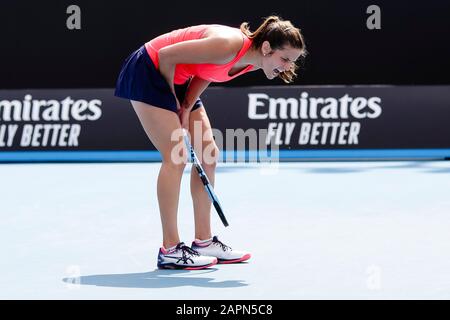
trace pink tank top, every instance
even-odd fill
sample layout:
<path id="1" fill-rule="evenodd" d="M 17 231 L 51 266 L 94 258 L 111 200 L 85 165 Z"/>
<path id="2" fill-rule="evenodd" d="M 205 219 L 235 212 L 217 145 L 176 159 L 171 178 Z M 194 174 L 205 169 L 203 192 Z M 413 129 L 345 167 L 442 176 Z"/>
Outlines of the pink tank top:
<path id="1" fill-rule="evenodd" d="M 250 65 L 232 76 L 229 76 L 230 69 L 235 65 L 251 46 L 252 40 L 243 34 L 242 34 L 244 41 L 243 46 L 233 60 L 226 64 L 219 65 L 217 64 L 177 64 L 175 69 L 174 80 L 174 84 L 183 84 L 192 76 L 197 76 L 205 80 L 213 82 L 223 82 L 228 81 L 251 70 L 254 65 Z M 146 49 L 156 68 L 159 69 L 158 51 L 164 47 L 176 43 L 188 40 L 199 39 L 203 37 L 203 35 L 207 28 L 215 25 L 200 25 L 176 30 L 159 36 L 144 44 Z"/>

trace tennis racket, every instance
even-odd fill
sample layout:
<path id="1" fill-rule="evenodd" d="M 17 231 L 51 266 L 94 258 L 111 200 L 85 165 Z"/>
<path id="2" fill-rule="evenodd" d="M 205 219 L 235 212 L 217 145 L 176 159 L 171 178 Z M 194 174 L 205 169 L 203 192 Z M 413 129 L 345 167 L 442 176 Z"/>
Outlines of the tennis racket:
<path id="1" fill-rule="evenodd" d="M 217 196 L 215 193 L 213 188 L 200 163 L 190 142 L 186 129 L 183 129 L 184 140 L 191 160 L 202 182 L 209 197 L 221 220 L 225 227 L 229 226 L 229 225 L 225 216 L 222 209 Z"/>

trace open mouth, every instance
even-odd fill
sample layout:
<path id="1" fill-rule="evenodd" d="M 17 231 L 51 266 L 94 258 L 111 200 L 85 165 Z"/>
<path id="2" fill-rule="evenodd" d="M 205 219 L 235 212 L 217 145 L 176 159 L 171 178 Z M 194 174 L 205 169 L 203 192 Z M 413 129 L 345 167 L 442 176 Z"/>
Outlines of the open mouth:
<path id="1" fill-rule="evenodd" d="M 275 76 L 277 76 L 282 72 L 277 68 L 273 70 L 274 77 Z"/>

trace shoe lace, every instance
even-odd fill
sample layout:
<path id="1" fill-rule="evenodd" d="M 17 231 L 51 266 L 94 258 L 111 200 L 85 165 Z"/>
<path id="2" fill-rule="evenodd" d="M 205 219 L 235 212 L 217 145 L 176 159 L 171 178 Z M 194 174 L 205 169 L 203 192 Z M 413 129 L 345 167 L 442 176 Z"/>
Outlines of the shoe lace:
<path id="1" fill-rule="evenodd" d="M 200 256 L 200 254 L 196 251 L 193 249 L 185 245 L 181 247 L 182 252 L 186 254 L 186 253 L 193 256 Z"/>
<path id="2" fill-rule="evenodd" d="M 226 245 L 220 241 L 216 238 L 215 239 L 214 237 L 213 242 L 221 247 L 223 251 L 232 250 L 232 248 Z"/>
<path id="3" fill-rule="evenodd" d="M 193 259 L 190 257 L 195 256 L 200 256 L 200 254 L 196 251 L 189 247 L 183 244 L 178 248 L 182 251 L 182 255 L 177 262 L 182 261 L 183 261 L 184 264 L 187 264 L 189 260 L 190 261 L 193 263 L 194 263 Z"/>

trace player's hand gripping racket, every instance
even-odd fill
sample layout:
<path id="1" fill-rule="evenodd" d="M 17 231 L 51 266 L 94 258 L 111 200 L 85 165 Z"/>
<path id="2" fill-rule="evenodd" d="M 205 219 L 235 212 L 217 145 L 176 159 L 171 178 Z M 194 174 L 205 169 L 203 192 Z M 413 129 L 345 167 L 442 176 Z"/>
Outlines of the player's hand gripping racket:
<path id="1" fill-rule="evenodd" d="M 212 186 L 209 181 L 209 180 L 204 171 L 200 163 L 190 142 L 189 137 L 186 130 L 183 129 L 184 140 L 190 157 L 191 161 L 196 169 L 201 180 L 209 197 L 219 216 L 225 227 L 229 225 L 224 214 L 221 206 Z"/>

